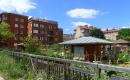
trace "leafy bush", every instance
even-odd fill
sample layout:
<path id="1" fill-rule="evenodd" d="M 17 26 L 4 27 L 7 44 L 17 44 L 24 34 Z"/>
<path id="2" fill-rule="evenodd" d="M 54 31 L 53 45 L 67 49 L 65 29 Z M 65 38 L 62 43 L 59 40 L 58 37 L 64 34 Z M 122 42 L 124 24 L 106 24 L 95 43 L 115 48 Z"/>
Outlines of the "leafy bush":
<path id="1" fill-rule="evenodd" d="M 47 50 L 47 56 L 60 58 L 63 57 L 61 54 L 63 51 L 63 45 L 55 44 L 50 46 L 49 46 Z"/>
<path id="2" fill-rule="evenodd" d="M 42 53 L 42 51 L 41 42 L 36 39 L 35 39 L 28 37 L 26 38 L 25 38 L 23 42 L 25 47 L 25 51 L 32 54 L 41 55 Z"/>
<path id="3" fill-rule="evenodd" d="M 121 63 L 128 62 L 130 57 L 128 53 L 129 52 L 122 52 L 118 54 L 117 59 L 118 57 L 118 62 Z"/>
<path id="4" fill-rule="evenodd" d="M 70 50 L 64 49 L 64 46 L 59 44 L 56 44 L 49 46 L 47 50 L 47 56 L 60 58 L 71 59 L 73 58 L 73 55 Z"/>
<path id="5" fill-rule="evenodd" d="M 67 50 L 67 52 L 66 50 L 64 54 L 65 58 L 66 59 L 73 59 L 73 53 L 70 52 L 72 51 Z"/>

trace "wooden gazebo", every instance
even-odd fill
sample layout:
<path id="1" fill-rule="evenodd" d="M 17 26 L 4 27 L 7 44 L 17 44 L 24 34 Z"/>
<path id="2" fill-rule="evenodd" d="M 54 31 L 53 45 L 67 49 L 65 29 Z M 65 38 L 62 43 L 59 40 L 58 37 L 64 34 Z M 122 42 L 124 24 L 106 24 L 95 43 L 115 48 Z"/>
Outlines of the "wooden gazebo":
<path id="1" fill-rule="evenodd" d="M 85 59 L 85 61 L 92 61 L 90 62 L 95 61 L 99 61 L 101 59 L 101 55 L 107 50 L 105 47 L 107 44 L 108 46 L 107 47 L 109 48 L 109 52 L 111 52 L 111 45 L 114 43 L 106 40 L 93 37 L 82 37 L 80 38 L 79 38 L 67 41 L 60 43 L 61 44 L 65 45 L 66 46 L 70 46 L 68 47 L 72 50 L 71 51 L 74 55 L 74 57 L 81 57 Z"/>

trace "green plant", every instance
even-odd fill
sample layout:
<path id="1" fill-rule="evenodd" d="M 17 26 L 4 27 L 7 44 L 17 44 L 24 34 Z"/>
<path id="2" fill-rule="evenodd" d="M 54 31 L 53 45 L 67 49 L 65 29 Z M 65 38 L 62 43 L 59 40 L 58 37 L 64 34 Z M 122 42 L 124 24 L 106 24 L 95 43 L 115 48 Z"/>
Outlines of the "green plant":
<path id="1" fill-rule="evenodd" d="M 26 37 L 23 41 L 25 47 L 25 51 L 31 54 L 41 55 L 42 54 L 42 50 L 41 43 L 39 40 L 28 37 Z"/>
<path id="2" fill-rule="evenodd" d="M 8 39 L 13 39 L 15 37 L 13 33 L 9 30 L 9 26 L 6 22 L 2 22 L 0 25 L 0 38 L 5 41 L 10 40 Z"/>
<path id="3" fill-rule="evenodd" d="M 3 74 L 5 78 L 5 79 L 10 80 L 14 80 L 15 78 L 15 80 L 19 78 L 24 76 L 25 70 L 21 69 L 21 64 L 19 63 L 15 63 L 14 59 L 13 59 L 9 56 L 7 51 L 0 51 L 0 64 L 3 64 L 1 65 L 0 66 L 0 72 L 3 73 Z"/>
<path id="4" fill-rule="evenodd" d="M 46 54 L 47 52 L 46 56 L 55 57 L 59 58 L 63 58 L 62 51 L 63 53 L 63 45 L 55 44 L 54 45 L 50 45 L 46 50 L 47 50 Z"/>
<path id="5" fill-rule="evenodd" d="M 128 52 L 121 52 L 117 55 L 117 59 L 119 63 L 121 63 L 128 62 L 130 57 L 129 56 Z"/>
<path id="6" fill-rule="evenodd" d="M 99 38 L 105 39 L 103 32 L 102 33 L 101 29 L 93 29 L 92 31 L 91 29 L 90 36 L 91 36 Z M 88 35 L 87 34 L 87 36 L 88 36 Z"/>
<path id="7" fill-rule="evenodd" d="M 128 28 L 122 28 L 124 29 L 120 29 L 117 36 L 118 39 L 122 39 L 130 41 L 130 29 Z"/>
<path id="8" fill-rule="evenodd" d="M 73 59 L 73 52 L 72 54 L 70 50 L 66 50 L 64 53 L 65 60 L 66 59 Z"/>

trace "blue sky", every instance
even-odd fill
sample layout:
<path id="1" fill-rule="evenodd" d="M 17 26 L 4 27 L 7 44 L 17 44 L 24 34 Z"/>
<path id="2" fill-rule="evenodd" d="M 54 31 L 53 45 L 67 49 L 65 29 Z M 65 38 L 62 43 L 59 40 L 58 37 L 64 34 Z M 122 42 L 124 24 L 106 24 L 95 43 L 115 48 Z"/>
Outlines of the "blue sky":
<path id="1" fill-rule="evenodd" d="M 32 16 L 40 18 L 45 18 L 51 20 L 57 21 L 59 23 L 59 27 L 63 28 L 64 29 L 64 33 L 73 33 L 73 28 L 74 30 L 75 26 L 81 24 L 81 25 L 88 24 L 89 24 L 102 29 L 111 28 L 116 27 L 114 28 L 129 27 L 130 25 L 130 0 L 0 0 L 0 12 L 6 12 L 4 11 L 11 12 L 16 12 L 22 14 L 29 15 L 27 16 Z M 16 5 L 17 2 L 20 5 Z"/>

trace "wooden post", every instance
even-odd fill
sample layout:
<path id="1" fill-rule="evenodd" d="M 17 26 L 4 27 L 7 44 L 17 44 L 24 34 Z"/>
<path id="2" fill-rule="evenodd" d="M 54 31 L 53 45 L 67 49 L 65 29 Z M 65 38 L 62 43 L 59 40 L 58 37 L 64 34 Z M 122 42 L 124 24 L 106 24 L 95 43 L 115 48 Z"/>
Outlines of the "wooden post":
<path id="1" fill-rule="evenodd" d="M 109 53 L 109 64 L 111 64 L 111 56 L 112 58 L 111 53 L 111 44 L 108 46 L 110 47 L 109 50 L 110 48 Z"/>
<path id="2" fill-rule="evenodd" d="M 96 52 L 94 52 L 94 61 L 97 61 L 96 57 L 97 59 L 96 55 Z"/>

